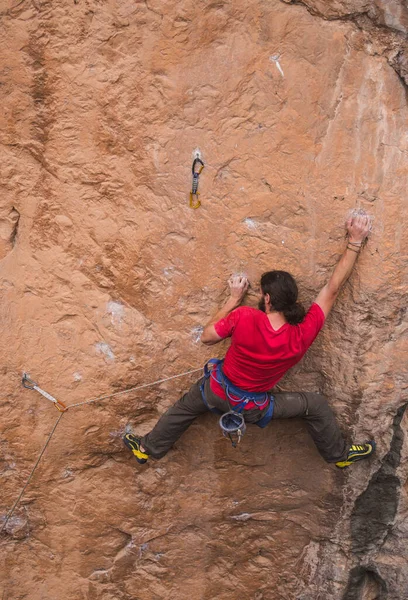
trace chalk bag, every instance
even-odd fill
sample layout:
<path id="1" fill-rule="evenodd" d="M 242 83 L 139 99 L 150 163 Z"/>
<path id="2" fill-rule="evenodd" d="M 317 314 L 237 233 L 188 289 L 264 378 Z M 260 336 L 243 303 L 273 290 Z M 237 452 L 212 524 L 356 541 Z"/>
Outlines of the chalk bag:
<path id="1" fill-rule="evenodd" d="M 242 415 L 234 411 L 230 411 L 222 415 L 219 421 L 220 427 L 224 436 L 229 438 L 234 449 L 240 441 L 246 430 L 246 427 L 244 419 Z"/>

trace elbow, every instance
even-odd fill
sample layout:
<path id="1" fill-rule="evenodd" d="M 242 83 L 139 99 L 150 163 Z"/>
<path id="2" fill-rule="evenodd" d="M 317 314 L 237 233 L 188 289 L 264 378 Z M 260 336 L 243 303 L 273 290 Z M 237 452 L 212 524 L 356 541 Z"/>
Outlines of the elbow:
<path id="1" fill-rule="evenodd" d="M 214 344 L 214 341 L 206 337 L 204 331 L 200 339 L 201 343 L 206 346 L 210 346 L 210 345 Z"/>
<path id="2" fill-rule="evenodd" d="M 201 335 L 200 339 L 201 343 L 207 346 L 210 346 L 217 343 L 219 339 L 215 331 L 212 331 L 211 325 L 210 327 L 205 327 Z"/>
<path id="3" fill-rule="evenodd" d="M 336 299 L 338 294 L 340 290 L 340 286 L 339 286 L 333 282 L 330 281 L 327 285 L 326 288 L 327 288 L 327 292 L 330 298 L 334 300 Z"/>
<path id="4" fill-rule="evenodd" d="M 211 343 L 206 334 L 205 328 L 201 335 L 200 340 L 203 345 L 210 345 Z"/>

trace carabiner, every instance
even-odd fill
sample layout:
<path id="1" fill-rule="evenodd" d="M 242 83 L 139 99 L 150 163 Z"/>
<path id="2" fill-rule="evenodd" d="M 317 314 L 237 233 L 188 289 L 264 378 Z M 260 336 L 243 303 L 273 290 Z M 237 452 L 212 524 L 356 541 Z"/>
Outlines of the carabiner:
<path id="1" fill-rule="evenodd" d="M 190 192 L 190 204 L 189 202 L 190 208 L 196 209 L 200 207 L 201 205 L 201 203 L 198 197 L 199 196 L 199 192 L 196 192 L 194 195 L 193 192 Z"/>
<path id="2" fill-rule="evenodd" d="M 192 173 L 194 178 L 197 178 L 201 173 L 204 168 L 204 164 L 202 160 L 198 157 L 196 157 L 193 162 L 192 169 Z M 197 172 L 196 169 L 197 164 L 200 165 L 199 169 Z"/>
<path id="3" fill-rule="evenodd" d="M 55 406 L 59 412 L 64 412 L 68 410 L 68 409 L 61 401 L 57 400 L 54 403 Z"/>

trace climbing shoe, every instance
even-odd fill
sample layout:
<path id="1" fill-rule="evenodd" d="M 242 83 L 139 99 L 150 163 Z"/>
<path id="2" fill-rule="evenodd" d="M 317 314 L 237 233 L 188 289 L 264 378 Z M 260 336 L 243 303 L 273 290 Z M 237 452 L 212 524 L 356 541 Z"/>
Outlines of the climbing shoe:
<path id="1" fill-rule="evenodd" d="M 345 468 L 358 461 L 369 457 L 375 451 L 376 445 L 375 441 L 371 441 L 361 445 L 352 445 L 349 450 L 346 460 L 339 462 L 335 463 L 338 468 Z"/>
<path id="2" fill-rule="evenodd" d="M 149 455 L 141 451 L 140 446 L 140 442 L 141 438 L 129 433 L 123 437 L 124 444 L 132 451 L 135 456 L 138 463 L 143 464 L 147 462 Z"/>

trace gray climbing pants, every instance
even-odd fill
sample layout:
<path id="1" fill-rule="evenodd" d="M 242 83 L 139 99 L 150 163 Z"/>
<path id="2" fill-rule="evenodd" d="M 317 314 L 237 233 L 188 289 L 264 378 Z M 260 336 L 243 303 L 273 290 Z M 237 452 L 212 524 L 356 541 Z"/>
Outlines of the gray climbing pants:
<path id="1" fill-rule="evenodd" d="M 334 414 L 324 396 L 316 393 L 290 392 L 273 394 L 275 399 L 273 419 L 300 418 L 305 420 L 310 434 L 319 452 L 325 461 L 330 463 L 345 460 L 348 452 L 349 447 L 339 428 Z M 203 401 L 200 390 L 201 378 L 172 406 L 164 413 L 152 430 L 142 438 L 141 443 L 149 455 L 157 459 L 162 458 L 198 416 L 209 411 Z M 205 383 L 205 393 L 207 402 L 210 408 L 217 408 L 224 413 L 230 410 L 228 403 L 223 399 L 214 394 L 211 389 L 209 379 Z M 242 412 L 247 423 L 255 423 L 264 416 L 266 409 L 260 410 L 256 408 Z"/>

